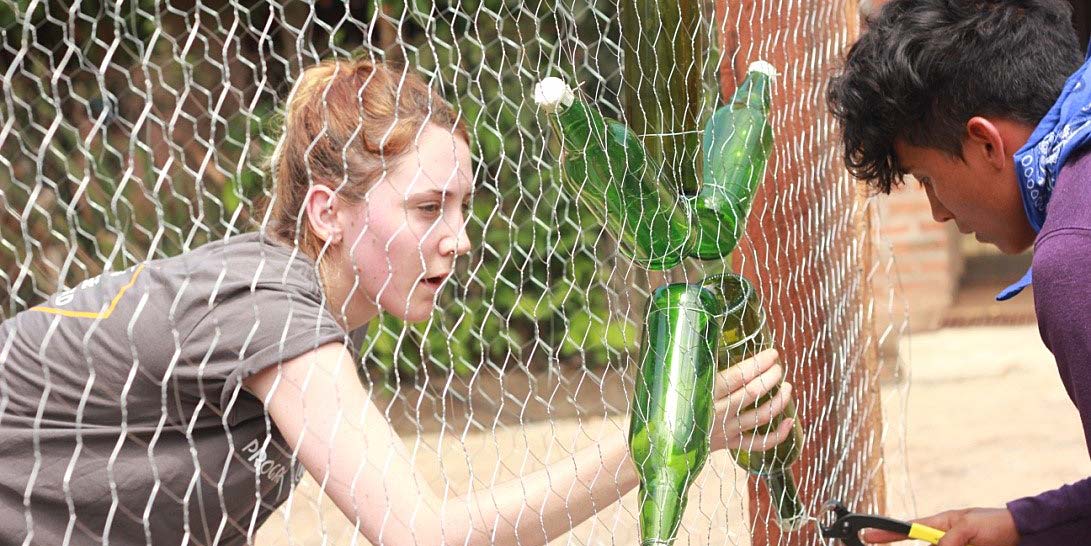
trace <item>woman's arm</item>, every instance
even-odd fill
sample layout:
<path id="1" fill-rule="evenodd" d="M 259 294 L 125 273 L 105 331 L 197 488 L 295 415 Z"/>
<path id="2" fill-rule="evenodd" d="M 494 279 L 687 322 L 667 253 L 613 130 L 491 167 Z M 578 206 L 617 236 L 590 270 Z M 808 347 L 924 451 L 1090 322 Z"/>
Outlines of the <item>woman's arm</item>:
<path id="1" fill-rule="evenodd" d="M 247 379 L 245 385 L 264 402 L 269 415 L 290 446 L 298 447 L 298 458 L 348 519 L 357 522 L 364 536 L 374 544 L 459 544 L 540 545 L 564 534 L 633 489 L 639 482 L 629 457 L 626 439 L 622 435 L 582 450 L 543 469 L 483 491 L 442 500 L 413 466 L 411 454 L 359 383 L 351 355 L 340 343 L 327 345 L 277 367 L 271 367 Z M 787 391 L 761 408 L 738 415 L 738 408 L 747 406 L 778 382 L 781 372 L 770 355 L 764 354 L 722 373 L 717 386 L 717 413 L 722 424 L 712 438 L 714 447 L 737 447 L 741 441 L 751 441 L 742 432 L 765 423 L 780 411 L 790 396 Z M 772 446 L 787 437 L 791 423 L 787 423 L 765 441 Z"/>

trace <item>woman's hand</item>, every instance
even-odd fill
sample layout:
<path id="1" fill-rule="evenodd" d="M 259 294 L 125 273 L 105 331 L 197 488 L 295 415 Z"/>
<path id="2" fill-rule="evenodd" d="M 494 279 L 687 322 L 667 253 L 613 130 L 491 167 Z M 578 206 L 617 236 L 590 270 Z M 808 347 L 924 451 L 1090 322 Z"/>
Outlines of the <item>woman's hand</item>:
<path id="1" fill-rule="evenodd" d="M 778 362 L 778 353 L 770 348 L 719 373 L 716 382 L 714 394 L 715 411 L 711 445 L 712 450 L 745 448 L 752 451 L 763 451 L 774 447 L 790 436 L 793 419 L 785 419 L 776 430 L 764 435 L 752 433 L 754 428 L 767 424 L 784 410 L 791 399 L 792 387 L 789 383 L 781 383 L 785 372 Z M 753 407 L 756 400 L 780 385 L 779 394 L 757 408 Z"/>

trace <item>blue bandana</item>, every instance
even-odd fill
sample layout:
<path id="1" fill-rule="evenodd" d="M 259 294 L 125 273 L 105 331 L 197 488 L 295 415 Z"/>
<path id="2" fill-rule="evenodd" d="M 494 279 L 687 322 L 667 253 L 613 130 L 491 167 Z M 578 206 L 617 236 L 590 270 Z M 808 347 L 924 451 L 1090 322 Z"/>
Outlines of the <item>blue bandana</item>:
<path id="1" fill-rule="evenodd" d="M 1046 216 L 1046 208 L 1060 170 L 1072 153 L 1091 141 L 1091 47 L 1085 62 L 1067 81 L 1058 99 L 1033 132 L 1024 146 L 1013 156 L 1025 212 L 1032 228 L 1037 232 L 1041 230 Z M 1014 296 L 1031 284 L 1032 274 L 1029 268 L 1024 277 L 995 296 L 997 300 L 1005 300 Z"/>

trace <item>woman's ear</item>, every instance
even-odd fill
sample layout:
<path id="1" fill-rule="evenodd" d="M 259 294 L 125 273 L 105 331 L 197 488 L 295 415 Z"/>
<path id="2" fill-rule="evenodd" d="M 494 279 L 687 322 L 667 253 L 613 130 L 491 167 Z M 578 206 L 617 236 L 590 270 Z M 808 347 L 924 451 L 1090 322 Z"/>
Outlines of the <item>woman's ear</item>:
<path id="1" fill-rule="evenodd" d="M 342 230 L 337 220 L 337 215 L 334 209 L 337 205 L 337 198 L 333 189 L 325 185 L 315 184 L 309 189 L 304 201 L 304 209 L 306 213 L 306 218 L 313 233 L 324 243 L 335 244 L 341 242 Z"/>
<path id="2" fill-rule="evenodd" d="M 987 118 L 976 116 L 968 120 L 966 125 L 967 135 L 967 140 L 964 150 L 964 155 L 969 154 L 977 157 L 963 157 L 967 161 L 974 159 L 979 159 L 996 170 L 1003 170 L 1010 159 L 1010 155 L 999 127 Z"/>

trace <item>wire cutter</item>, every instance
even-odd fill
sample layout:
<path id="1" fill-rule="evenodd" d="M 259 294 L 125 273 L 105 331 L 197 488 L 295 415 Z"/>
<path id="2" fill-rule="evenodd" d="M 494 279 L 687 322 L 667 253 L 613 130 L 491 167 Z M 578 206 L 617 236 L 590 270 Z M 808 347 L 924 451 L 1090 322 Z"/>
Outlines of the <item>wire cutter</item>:
<path id="1" fill-rule="evenodd" d="M 911 523 L 881 516 L 851 513 L 843 504 L 837 501 L 830 501 L 825 506 L 825 513 L 833 512 L 836 517 L 829 526 L 820 525 L 821 536 L 826 539 L 838 539 L 848 546 L 866 546 L 859 537 L 859 532 L 865 529 L 877 529 L 889 531 L 905 535 L 910 539 L 922 540 L 935 545 L 946 532 L 916 523 Z"/>

